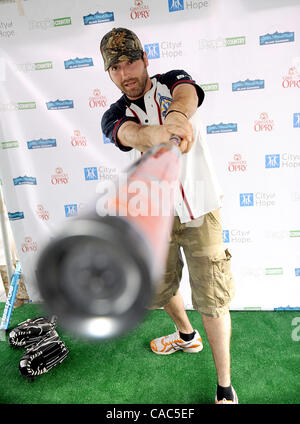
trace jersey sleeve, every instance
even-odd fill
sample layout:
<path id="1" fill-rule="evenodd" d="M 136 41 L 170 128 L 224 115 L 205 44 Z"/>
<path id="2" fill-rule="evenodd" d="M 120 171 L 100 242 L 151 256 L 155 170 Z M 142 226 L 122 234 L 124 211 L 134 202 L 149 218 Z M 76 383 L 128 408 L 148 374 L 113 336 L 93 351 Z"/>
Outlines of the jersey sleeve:
<path id="1" fill-rule="evenodd" d="M 101 123 L 102 131 L 107 138 L 113 143 L 121 150 L 126 152 L 132 150 L 132 147 L 124 146 L 120 143 L 117 137 L 117 133 L 120 127 L 123 123 L 127 121 L 131 121 L 139 123 L 138 117 L 132 117 L 126 116 L 126 104 L 120 100 L 119 101 L 111 105 L 109 109 L 106 111 L 102 117 Z"/>
<path id="2" fill-rule="evenodd" d="M 193 79 L 186 71 L 182 70 L 173 70 L 159 76 L 159 81 L 163 84 L 167 85 L 172 95 L 176 86 L 180 84 L 190 84 L 194 86 L 197 92 L 198 98 L 198 107 L 203 103 L 204 97 L 204 92 L 200 86 Z"/>

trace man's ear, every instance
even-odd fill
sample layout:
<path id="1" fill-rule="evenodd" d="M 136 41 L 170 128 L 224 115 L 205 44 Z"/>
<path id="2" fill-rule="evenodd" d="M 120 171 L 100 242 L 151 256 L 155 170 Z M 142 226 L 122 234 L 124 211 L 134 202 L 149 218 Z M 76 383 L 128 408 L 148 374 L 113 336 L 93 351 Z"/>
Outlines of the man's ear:
<path id="1" fill-rule="evenodd" d="M 144 50 L 143 55 L 143 60 L 145 64 L 146 67 L 150 66 L 149 65 L 148 56 L 147 58 L 147 54 Z"/>

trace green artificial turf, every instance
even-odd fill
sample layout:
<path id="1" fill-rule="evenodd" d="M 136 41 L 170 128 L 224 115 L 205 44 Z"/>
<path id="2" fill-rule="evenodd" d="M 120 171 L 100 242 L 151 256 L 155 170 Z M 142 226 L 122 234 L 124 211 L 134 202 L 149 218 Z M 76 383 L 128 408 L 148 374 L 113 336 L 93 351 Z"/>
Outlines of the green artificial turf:
<path id="1" fill-rule="evenodd" d="M 194 328 L 198 329 L 203 338 L 204 348 L 202 352 L 195 354 L 179 352 L 168 356 L 156 355 L 150 350 L 149 343 L 154 338 L 174 332 L 174 324 L 163 310 L 150 311 L 139 327 L 121 338 L 103 342 L 80 340 L 58 327 L 57 331 L 67 346 L 70 352 L 65 361 L 30 383 L 20 373 L 18 369 L 19 360 L 25 353 L 24 349 L 13 349 L 7 344 L 8 331 L 4 341 L 0 341 L 0 403 L 5 404 L 192 404 L 213 404 L 216 386 L 216 373 L 211 352 L 203 327 L 201 317 L 196 311 L 187 311 Z M 232 319 L 232 339 L 231 343 L 232 365 L 232 382 L 237 392 L 241 404 L 278 404 L 299 403 L 300 383 L 300 342 L 292 339 L 292 319 L 300 316 L 300 311 L 263 312 L 259 311 L 232 311 L 231 315 Z M 26 304 L 14 310 L 11 321 L 10 330 L 25 319 L 44 315 L 39 305 Z M 4 308 L 4 303 L 0 303 L 0 317 Z"/>

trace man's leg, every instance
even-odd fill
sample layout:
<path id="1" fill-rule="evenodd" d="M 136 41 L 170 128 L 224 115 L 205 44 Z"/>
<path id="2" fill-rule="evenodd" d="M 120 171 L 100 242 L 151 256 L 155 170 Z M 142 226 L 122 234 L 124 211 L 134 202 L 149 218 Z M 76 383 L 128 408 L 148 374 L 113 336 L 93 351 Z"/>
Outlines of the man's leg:
<path id="1" fill-rule="evenodd" d="M 194 330 L 192 326 L 186 313 L 182 297 L 179 291 L 178 291 L 176 295 L 172 297 L 170 301 L 164 308 L 174 322 L 178 329 L 181 333 L 189 334 L 193 332 Z"/>
<path id="2" fill-rule="evenodd" d="M 231 321 L 230 314 L 228 311 L 227 313 L 218 318 L 213 318 L 206 316 L 202 314 L 202 320 L 212 352 L 214 360 L 218 378 L 218 384 L 221 386 L 226 387 L 230 386 L 231 382 L 230 369 L 230 351 L 231 329 Z"/>

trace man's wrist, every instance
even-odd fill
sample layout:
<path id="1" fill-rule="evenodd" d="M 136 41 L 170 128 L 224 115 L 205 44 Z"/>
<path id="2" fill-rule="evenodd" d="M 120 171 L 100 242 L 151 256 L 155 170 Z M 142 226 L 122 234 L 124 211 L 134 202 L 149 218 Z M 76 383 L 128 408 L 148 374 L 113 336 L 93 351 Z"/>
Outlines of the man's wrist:
<path id="1" fill-rule="evenodd" d="M 179 110 L 175 109 L 171 109 L 173 110 L 168 110 L 165 116 L 166 119 L 168 115 L 174 112 L 175 114 L 175 112 L 180 114 L 184 116 L 185 116 L 186 119 L 188 119 L 187 115 L 183 112 Z"/>

